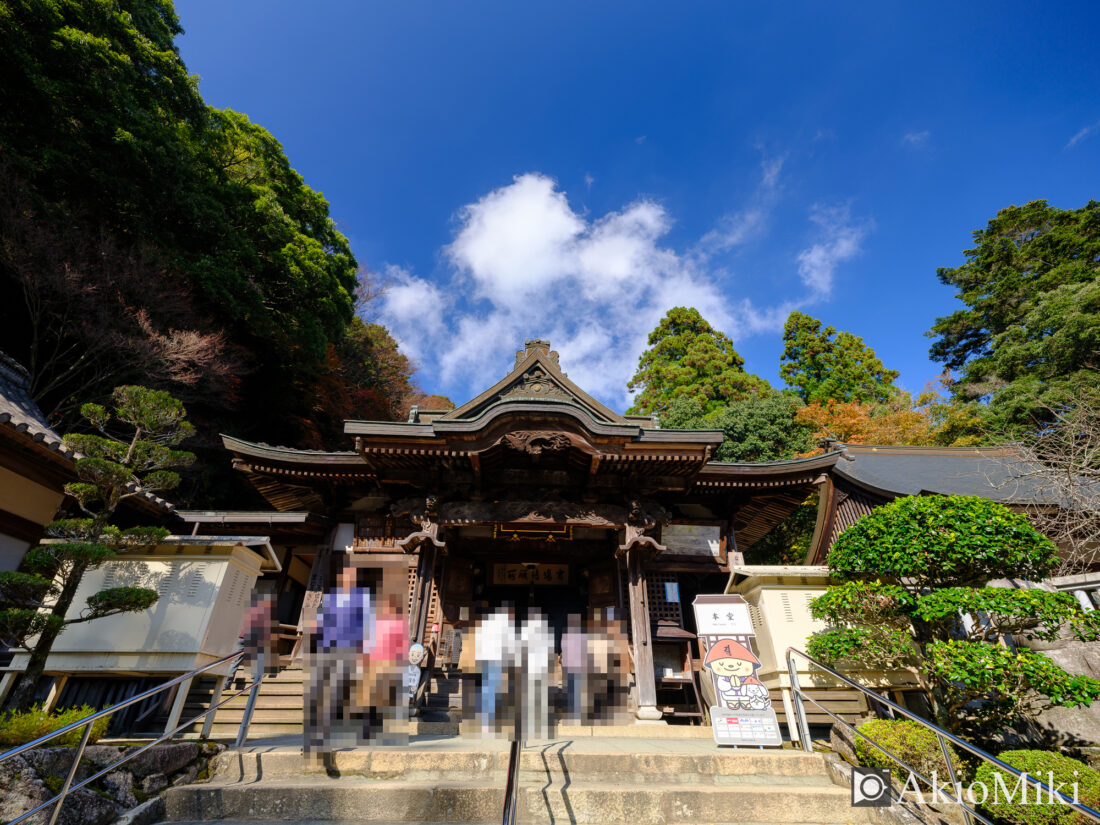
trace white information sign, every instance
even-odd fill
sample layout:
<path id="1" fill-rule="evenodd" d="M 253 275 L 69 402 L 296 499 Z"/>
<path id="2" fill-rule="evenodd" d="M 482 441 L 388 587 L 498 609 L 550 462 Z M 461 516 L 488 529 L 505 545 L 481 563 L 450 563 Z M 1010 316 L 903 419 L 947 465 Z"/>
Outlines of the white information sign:
<path id="1" fill-rule="evenodd" d="M 680 603 L 679 582 L 665 582 L 664 585 L 666 602 L 673 603 Z"/>
<path id="2" fill-rule="evenodd" d="M 703 667 L 710 677 L 716 702 L 710 709 L 713 732 L 717 745 L 782 745 L 782 737 L 767 687 L 755 676 L 762 664 L 754 651 L 755 635 L 747 603 L 739 594 L 698 595 L 693 603 L 699 637 L 703 647 Z"/>
<path id="3" fill-rule="evenodd" d="M 662 555 L 704 557 L 721 561 L 721 528 L 713 525 L 698 525 L 670 524 L 661 529 L 661 543 L 667 548 Z"/>

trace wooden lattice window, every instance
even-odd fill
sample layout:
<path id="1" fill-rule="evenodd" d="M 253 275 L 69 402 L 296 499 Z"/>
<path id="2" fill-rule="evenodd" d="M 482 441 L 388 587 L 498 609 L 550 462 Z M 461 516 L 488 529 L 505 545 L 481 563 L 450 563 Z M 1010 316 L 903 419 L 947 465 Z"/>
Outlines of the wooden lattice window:
<path id="1" fill-rule="evenodd" d="M 674 572 L 663 572 L 645 571 L 646 580 L 647 598 L 650 623 L 654 624 L 661 620 L 670 620 L 676 622 L 679 627 L 683 627 L 683 617 L 681 604 L 677 602 L 671 602 L 666 599 L 665 582 L 678 582 L 678 575 Z M 629 614 L 629 579 L 627 571 L 622 571 L 621 579 L 625 603 Z"/>
<path id="2" fill-rule="evenodd" d="M 649 613 L 651 622 L 655 623 L 660 620 L 668 620 L 675 621 L 679 627 L 683 627 L 683 621 L 681 605 L 679 602 L 671 602 L 666 599 L 665 583 L 678 583 L 678 575 L 673 572 L 646 572 Z"/>

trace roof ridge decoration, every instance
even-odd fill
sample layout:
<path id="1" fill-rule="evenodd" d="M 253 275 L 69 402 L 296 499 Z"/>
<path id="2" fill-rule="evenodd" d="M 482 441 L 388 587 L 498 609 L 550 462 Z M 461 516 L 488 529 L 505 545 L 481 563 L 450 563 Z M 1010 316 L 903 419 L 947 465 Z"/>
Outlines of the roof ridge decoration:
<path id="1" fill-rule="evenodd" d="M 551 350 L 549 340 L 535 338 L 526 340 L 524 350 L 517 351 L 513 370 L 500 381 L 468 402 L 440 417 L 436 421 L 456 421 L 476 418 L 488 408 L 496 405 L 529 402 L 545 402 L 566 404 L 586 410 L 597 422 L 616 424 L 630 424 L 623 416 L 611 410 L 572 382 L 561 369 L 558 352 Z"/>

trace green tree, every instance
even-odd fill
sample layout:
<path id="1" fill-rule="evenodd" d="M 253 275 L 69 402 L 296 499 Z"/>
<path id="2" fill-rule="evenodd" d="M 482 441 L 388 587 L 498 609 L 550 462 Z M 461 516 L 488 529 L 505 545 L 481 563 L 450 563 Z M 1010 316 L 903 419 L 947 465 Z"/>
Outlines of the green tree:
<path id="1" fill-rule="evenodd" d="M 265 439 L 294 439 L 298 421 L 312 416 L 311 397 L 298 390 L 329 370 L 329 347 L 342 344 L 352 319 L 357 264 L 322 195 L 306 185 L 272 135 L 240 113 L 206 106 L 174 43 L 182 30 L 170 0 L 117 0 L 108 4 L 62 0 L 0 0 L 0 297 L 0 306 L 29 307 L 0 328 L 0 347 L 30 368 L 35 398 L 46 412 L 75 412 L 81 400 L 106 398 L 114 385 L 132 382 L 167 390 L 186 401 L 208 438 L 227 423 L 214 418 L 233 406 L 264 410 Z"/>
<path id="2" fill-rule="evenodd" d="M 937 721 L 946 728 L 982 739 L 1011 725 L 1028 725 L 1035 712 L 1045 705 L 1080 706 L 1100 697 L 1100 680 L 1067 673 L 1038 652 L 1002 645 L 1002 636 L 1015 635 L 1050 640 L 1067 633 L 1084 640 L 1100 640 L 1100 622 L 1095 612 L 1084 614 L 1070 593 L 985 586 L 993 579 L 1007 578 L 1042 581 L 1058 561 L 1055 545 L 1031 526 L 1026 517 L 987 499 L 959 496 L 911 496 L 891 502 L 856 522 L 839 536 L 827 559 L 832 576 L 842 582 L 811 603 L 813 614 L 828 621 L 832 629 L 813 635 L 808 646 L 811 655 L 843 667 L 915 667 L 932 699 Z"/>
<path id="3" fill-rule="evenodd" d="M 662 426 L 668 429 L 714 429 L 723 431 L 724 440 L 714 453 L 715 460 L 740 462 L 757 461 L 770 461 L 794 458 L 797 454 L 812 450 L 811 427 L 795 418 L 802 405 L 801 400 L 789 393 L 771 391 L 762 395 L 753 395 L 738 401 L 733 401 L 708 413 L 701 402 L 695 397 L 684 395 L 675 399 L 661 420 Z"/>
<path id="4" fill-rule="evenodd" d="M 900 373 L 888 369 L 862 339 L 849 332 L 837 330 L 831 326 L 823 327 L 820 321 L 798 311 L 791 313 L 786 322 L 783 335 L 784 349 L 781 358 L 780 374 L 788 385 L 807 403 L 834 401 L 845 403 L 866 403 L 887 401 L 896 391 L 893 383 Z"/>
<path id="5" fill-rule="evenodd" d="M 648 338 L 649 347 L 640 357 L 638 370 L 628 383 L 628 390 L 637 393 L 629 414 L 665 414 L 675 399 L 686 396 L 697 400 L 707 414 L 730 402 L 768 393 L 771 389 L 766 381 L 743 370 L 744 360 L 735 350 L 732 342 L 726 335 L 716 330 L 694 308 L 676 307 L 669 310 Z"/>
<path id="6" fill-rule="evenodd" d="M 748 562 L 754 564 L 781 565 L 800 565 L 805 563 L 816 526 L 819 504 L 819 495 L 814 491 L 795 510 L 758 541 L 746 550 Z"/>
<path id="7" fill-rule="evenodd" d="M 1078 210 L 1052 208 L 1044 199 L 1006 208 L 974 234 L 975 245 L 964 253 L 967 259 L 960 267 L 937 269 L 939 282 L 954 287 L 965 307 L 937 320 L 928 334 L 935 339 L 930 356 L 960 374 L 953 390 L 962 399 L 986 398 L 998 424 L 1019 425 L 1048 420 L 1049 410 L 1070 401 L 1081 386 L 1099 388 L 1097 354 L 1100 350 L 1100 201 L 1090 201 Z"/>
<path id="8" fill-rule="evenodd" d="M 181 479 L 174 469 L 190 464 L 193 454 L 174 448 L 193 433 L 182 405 L 165 392 L 125 385 L 114 390 L 112 409 L 96 404 L 84 404 L 81 412 L 96 434 L 68 434 L 63 441 L 79 456 L 75 463 L 78 480 L 66 486 L 66 492 L 74 499 L 84 516 L 53 521 L 46 529 L 49 540 L 25 554 L 21 571 L 0 573 L 0 596 L 5 607 L 0 612 L 0 635 L 9 646 L 21 646 L 31 654 L 26 669 L 8 700 L 8 707 L 26 709 L 33 703 L 36 687 L 54 642 L 67 625 L 126 612 L 144 611 L 158 600 L 156 590 L 133 587 L 107 588 L 91 595 L 80 615 L 66 618 L 85 574 L 125 553 L 139 551 L 162 541 L 169 531 L 153 527 L 121 528 L 110 523 L 119 505 L 127 498 L 174 489 Z"/>

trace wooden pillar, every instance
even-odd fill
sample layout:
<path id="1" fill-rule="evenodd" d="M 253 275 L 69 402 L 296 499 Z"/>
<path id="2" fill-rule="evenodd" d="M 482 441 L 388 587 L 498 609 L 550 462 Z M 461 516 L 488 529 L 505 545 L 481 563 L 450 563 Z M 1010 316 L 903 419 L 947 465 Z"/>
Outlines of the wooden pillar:
<path id="1" fill-rule="evenodd" d="M 192 683 L 192 678 L 188 678 L 178 685 L 176 694 L 169 713 L 164 732 L 167 735 L 178 726 Z"/>
<path id="2" fill-rule="evenodd" d="M 626 551 L 630 611 L 633 642 L 636 695 L 636 715 L 639 721 L 656 722 L 662 720 L 662 713 L 656 706 L 656 689 L 646 580 L 642 547 L 634 546 Z"/>
<path id="3" fill-rule="evenodd" d="M 429 615 L 433 584 L 435 580 L 438 567 L 437 548 L 432 542 L 423 542 L 420 548 L 416 574 L 413 587 L 413 596 L 409 619 L 409 633 L 410 643 L 423 644 L 428 630 L 427 624 Z"/>
<path id="4" fill-rule="evenodd" d="M 14 683 L 17 673 L 16 671 L 6 671 L 0 679 L 0 705 L 4 702 Z"/>
<path id="5" fill-rule="evenodd" d="M 332 554 L 331 540 L 328 544 L 318 547 L 311 568 L 306 591 L 298 622 L 299 639 L 306 639 L 316 627 L 317 612 L 320 608 L 327 582 Z"/>
<path id="6" fill-rule="evenodd" d="M 214 691 L 209 703 L 209 708 L 215 707 L 221 700 L 224 688 L 230 677 L 226 676 L 216 678 Z M 209 738 L 217 711 L 211 711 L 205 716 L 201 731 L 200 738 L 205 739 Z"/>
<path id="7" fill-rule="evenodd" d="M 68 674 L 60 674 L 55 676 L 47 697 L 43 704 L 43 708 L 46 713 L 52 712 L 69 677 Z"/>

